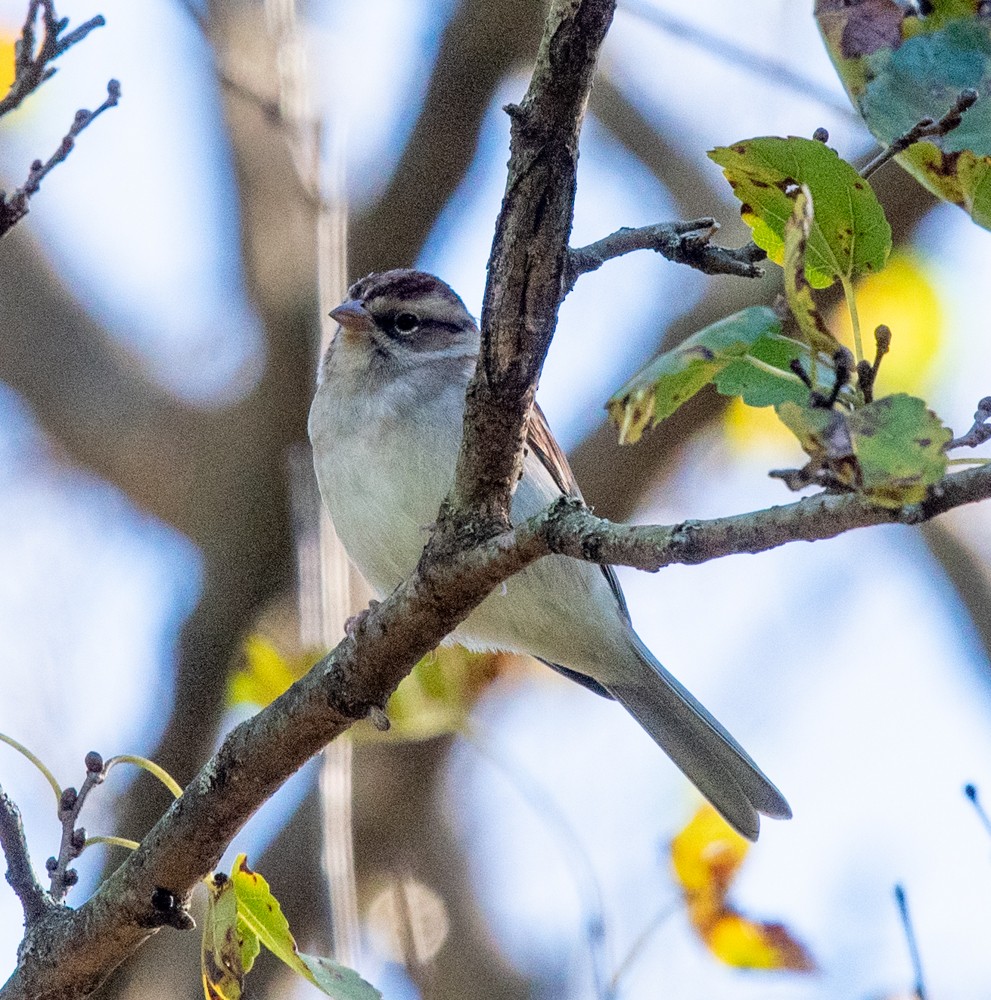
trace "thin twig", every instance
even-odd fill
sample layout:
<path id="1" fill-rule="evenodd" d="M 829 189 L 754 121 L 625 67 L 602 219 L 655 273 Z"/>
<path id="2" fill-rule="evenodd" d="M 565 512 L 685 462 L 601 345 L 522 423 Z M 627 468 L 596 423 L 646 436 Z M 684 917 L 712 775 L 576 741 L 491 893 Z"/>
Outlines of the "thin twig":
<path id="1" fill-rule="evenodd" d="M 607 948 L 605 910 L 601 886 L 591 859 L 571 823 L 553 799 L 524 767 L 502 752 L 482 729 L 468 721 L 462 726 L 461 735 L 472 749 L 507 778 L 517 792 L 554 835 L 554 843 L 571 857 L 573 863 L 569 867 L 585 909 L 584 925 L 595 995 L 603 1000 L 609 997 L 606 981 Z"/>
<path id="2" fill-rule="evenodd" d="M 971 801 L 978 816 L 987 833 L 991 836 L 991 819 L 980 800 L 977 786 L 969 782 L 964 788 L 964 792 L 967 798 Z"/>
<path id="3" fill-rule="evenodd" d="M 976 102 L 979 96 L 976 90 L 968 88 L 962 90 L 949 110 L 938 120 L 924 118 L 907 131 L 893 140 L 888 147 L 867 163 L 860 171 L 861 178 L 868 178 L 882 166 L 912 145 L 924 139 L 940 137 L 949 133 L 960 125 L 962 114 Z"/>
<path id="4" fill-rule="evenodd" d="M 104 781 L 106 774 L 104 762 L 100 754 L 91 751 L 85 757 L 86 777 L 78 792 L 70 786 L 63 790 L 59 805 L 59 817 L 62 827 L 62 832 L 58 857 L 50 857 L 46 863 L 51 883 L 49 894 L 53 901 L 61 902 L 69 890 L 78 880 L 78 873 L 68 865 L 83 852 L 86 840 L 85 830 L 74 825 L 91 790 Z"/>
<path id="5" fill-rule="evenodd" d="M 28 847 L 24 833 L 19 809 L 0 787 L 0 846 L 6 858 L 7 863 L 6 880 L 20 900 L 24 914 L 25 923 L 28 927 L 45 912 L 48 902 L 44 890 L 38 881 L 31 865 Z"/>
<path id="6" fill-rule="evenodd" d="M 54 74 L 57 69 L 49 64 L 60 56 L 69 48 L 83 39 L 93 30 L 106 24 L 102 15 L 96 15 L 67 34 L 62 34 L 68 26 L 68 19 L 60 19 L 55 11 L 54 0 L 30 0 L 27 16 L 19 38 L 15 45 L 15 78 L 7 93 L 0 102 L 0 117 L 18 107 L 23 100 Z M 43 33 L 40 45 L 36 45 L 35 27 L 39 11 L 42 15 Z"/>
<path id="7" fill-rule="evenodd" d="M 77 111 L 72 125 L 55 152 L 44 163 L 40 159 L 34 161 L 24 185 L 17 189 L 12 196 L 0 198 L 0 238 L 29 212 L 28 204 L 31 197 L 39 190 L 41 182 L 55 166 L 65 160 L 74 147 L 76 137 L 106 110 L 117 105 L 121 94 L 120 83 L 113 78 L 107 85 L 107 98 L 93 111 L 82 109 Z"/>
<path id="8" fill-rule="evenodd" d="M 922 972 L 921 959 L 909 912 L 905 890 L 901 884 L 895 886 L 894 893 L 909 951 L 915 979 L 913 992 L 917 1000 L 927 1000 L 927 993 Z"/>
<path id="9" fill-rule="evenodd" d="M 974 422 L 971 428 L 963 435 L 953 439 L 945 446 L 945 451 L 961 447 L 977 447 L 991 439 L 991 396 L 982 398 L 979 403 L 974 415 Z"/>
<path id="10" fill-rule="evenodd" d="M 686 264 L 708 274 L 728 274 L 753 278 L 762 277 L 763 271 L 756 262 L 765 258 L 767 254 L 751 243 L 735 250 L 712 245 L 709 241 L 720 227 L 714 219 L 706 218 L 657 224 L 636 228 L 625 227 L 585 247 L 569 249 L 562 281 L 564 295 L 570 292 L 581 275 L 597 270 L 607 261 L 638 250 L 648 249 L 660 253 L 670 261 Z"/>

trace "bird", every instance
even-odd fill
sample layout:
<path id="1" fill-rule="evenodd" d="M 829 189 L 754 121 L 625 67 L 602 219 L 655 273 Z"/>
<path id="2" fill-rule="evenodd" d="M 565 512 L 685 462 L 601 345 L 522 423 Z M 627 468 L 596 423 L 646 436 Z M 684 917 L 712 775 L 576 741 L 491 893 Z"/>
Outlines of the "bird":
<path id="1" fill-rule="evenodd" d="M 321 360 L 308 425 L 320 494 L 346 552 L 379 597 L 387 595 L 414 570 L 441 505 L 453 483 L 462 430 L 466 390 L 480 351 L 480 330 L 458 294 L 441 279 L 424 271 L 396 269 L 367 275 L 349 287 L 346 300 L 329 313 L 340 326 Z M 786 820 L 792 812 L 785 798 L 726 729 L 649 651 L 635 632 L 614 569 L 559 555 L 549 555 L 528 566 L 484 599 L 447 639 L 473 650 L 529 654 L 598 693 L 619 701 L 735 830 L 756 841 L 760 814 Z M 513 495 L 509 519 L 515 524 L 543 510 L 563 495 L 581 499 L 578 483 L 536 402 L 529 418 L 521 475 Z"/>

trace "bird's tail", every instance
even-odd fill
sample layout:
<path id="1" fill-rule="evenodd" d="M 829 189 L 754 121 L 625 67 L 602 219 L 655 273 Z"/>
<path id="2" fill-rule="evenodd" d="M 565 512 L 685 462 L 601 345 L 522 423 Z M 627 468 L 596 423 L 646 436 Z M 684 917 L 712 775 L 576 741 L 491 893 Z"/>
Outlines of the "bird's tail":
<path id="1" fill-rule="evenodd" d="M 634 637 L 638 663 L 621 683 L 608 683 L 609 692 L 624 705 L 646 731 L 730 824 L 745 837 L 756 841 L 759 831 L 759 814 L 781 819 L 791 818 L 791 810 L 784 797 L 737 742 L 688 690 L 656 660 L 638 638 Z"/>

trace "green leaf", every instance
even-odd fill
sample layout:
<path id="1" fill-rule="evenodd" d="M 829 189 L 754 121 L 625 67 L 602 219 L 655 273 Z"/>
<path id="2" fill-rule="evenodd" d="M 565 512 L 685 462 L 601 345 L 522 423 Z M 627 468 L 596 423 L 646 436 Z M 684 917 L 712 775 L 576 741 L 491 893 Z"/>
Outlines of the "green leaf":
<path id="1" fill-rule="evenodd" d="M 802 406 L 787 402 L 776 407 L 780 418 L 795 434 L 810 460 L 804 469 L 782 476 L 791 486 L 800 487 L 814 483 L 859 493 L 878 506 L 895 509 L 924 500 L 928 488 L 939 482 L 946 473 L 947 461 L 944 448 L 953 435 L 927 407 L 923 400 L 902 393 L 882 398 L 851 412 L 840 409 Z"/>
<path id="2" fill-rule="evenodd" d="M 355 972 L 328 959 L 300 954 L 280 905 L 263 876 L 247 867 L 246 855 L 242 854 L 235 859 L 230 880 L 234 887 L 237 901 L 237 916 L 265 947 L 289 967 L 312 983 L 334 1000 L 381 1000 L 381 993 L 364 980 Z"/>
<path id="3" fill-rule="evenodd" d="M 238 1000 L 242 995 L 245 968 L 242 961 L 242 952 L 238 932 L 238 911 L 233 883 L 224 874 L 216 874 L 206 881 L 208 892 L 207 911 L 203 923 L 201 950 L 201 974 L 206 1000 Z"/>
<path id="4" fill-rule="evenodd" d="M 814 483 L 831 487 L 855 490 L 859 487 L 860 473 L 851 437 L 843 410 L 784 402 L 776 408 L 779 418 L 796 436 L 810 461 L 797 478 L 797 488 Z"/>
<path id="5" fill-rule="evenodd" d="M 765 137 L 742 141 L 710 151 L 708 156 L 722 168 L 741 204 L 741 216 L 753 230 L 753 239 L 776 263 L 783 264 L 786 223 L 792 214 L 794 193 L 802 184 L 810 190 L 815 210 L 805 258 L 805 277 L 814 288 L 826 288 L 839 278 L 845 280 L 883 268 L 891 247 L 891 229 L 871 188 L 852 167 L 821 142 L 802 138 Z"/>
<path id="6" fill-rule="evenodd" d="M 748 406 L 765 407 L 788 401 L 801 405 L 808 402 L 809 388 L 790 370 L 790 362 L 799 359 L 808 370 L 810 349 L 794 340 L 781 336 L 769 336 L 757 340 L 742 357 L 732 360 L 714 376 L 713 381 L 716 388 L 722 395 L 741 398 Z M 821 364 L 820 367 L 832 371 L 830 367 Z"/>
<path id="7" fill-rule="evenodd" d="M 936 195 L 965 209 L 979 226 L 991 227 L 991 20 L 978 14 L 977 0 L 940 0 L 926 17 L 913 16 L 908 6 L 885 0 L 847 6 L 836 0 L 818 0 L 817 17 L 826 45 L 840 78 L 873 135 L 886 147 L 926 117 L 938 121 L 951 109 L 962 90 L 972 88 L 981 96 L 962 116 L 959 126 L 943 136 L 934 136 L 913 145 L 896 158 L 904 168 Z"/>
<path id="8" fill-rule="evenodd" d="M 893 508 L 922 501 L 929 487 L 940 481 L 946 473 L 947 459 L 944 448 L 953 434 L 927 406 L 923 400 L 904 394 L 897 394 L 878 399 L 849 415 L 848 424 L 861 470 L 863 491 L 876 505 Z"/>
<path id="9" fill-rule="evenodd" d="M 766 336 L 780 333 L 780 322 L 773 311 L 766 307 L 749 307 L 700 330 L 677 347 L 657 357 L 623 386 L 606 404 L 610 417 L 620 430 L 620 443 L 632 443 L 638 440 L 645 429 L 668 416 L 715 378 L 729 362 L 744 355 L 749 346 Z"/>

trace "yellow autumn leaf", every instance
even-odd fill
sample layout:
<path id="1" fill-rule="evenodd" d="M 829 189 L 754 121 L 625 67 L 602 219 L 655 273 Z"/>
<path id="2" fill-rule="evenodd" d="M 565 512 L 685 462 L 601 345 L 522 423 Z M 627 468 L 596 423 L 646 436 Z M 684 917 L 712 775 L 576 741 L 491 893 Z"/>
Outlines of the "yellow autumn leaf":
<path id="1" fill-rule="evenodd" d="M 671 847 L 672 863 L 676 877 L 686 894 L 704 893 L 723 896 L 749 850 L 750 843 L 730 827 L 708 803 L 698 809 L 690 821 L 673 839 Z"/>
<path id="2" fill-rule="evenodd" d="M 259 634 L 250 634 L 245 641 L 243 665 L 231 677 L 228 692 L 228 702 L 232 705 L 246 704 L 261 707 L 266 706 L 285 691 L 293 682 L 306 673 L 319 658 L 319 654 L 315 653 L 287 659 L 267 638 Z"/>
<path id="3" fill-rule="evenodd" d="M 729 889 L 750 848 L 750 843 L 730 828 L 710 804 L 705 803 L 671 842 L 671 858 L 676 878 L 682 888 L 689 918 L 694 928 L 713 956 L 736 968 L 814 972 L 815 963 L 807 951 L 782 924 L 753 921 L 726 901 Z"/>
<path id="4" fill-rule="evenodd" d="M 18 36 L 12 28 L 6 25 L 0 25 L 0 98 L 6 95 L 15 80 L 15 44 Z"/>
<path id="5" fill-rule="evenodd" d="M 725 963 L 735 968 L 812 972 L 817 967 L 808 952 L 781 924 L 755 922 L 732 910 L 728 910 L 710 928 L 706 940 L 711 953 Z"/>

